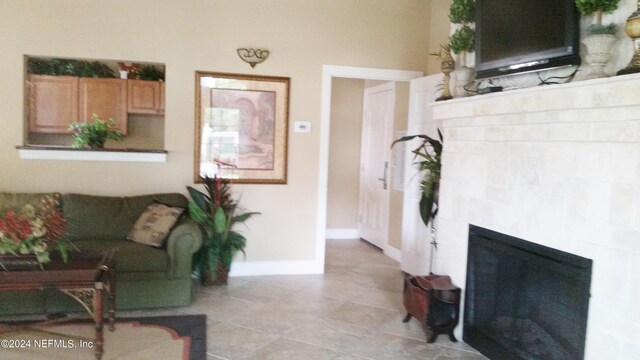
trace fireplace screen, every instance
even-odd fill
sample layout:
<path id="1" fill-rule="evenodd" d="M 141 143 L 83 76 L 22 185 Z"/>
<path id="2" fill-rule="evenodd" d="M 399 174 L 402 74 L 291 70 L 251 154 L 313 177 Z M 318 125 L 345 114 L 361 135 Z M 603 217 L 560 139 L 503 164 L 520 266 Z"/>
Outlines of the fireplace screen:
<path id="1" fill-rule="evenodd" d="M 465 295 L 463 339 L 470 345 L 491 359 L 542 359 L 546 360 L 583 359 L 588 309 L 592 261 L 588 259 L 471 225 L 469 233 L 469 247 L 467 263 L 467 278 Z"/>

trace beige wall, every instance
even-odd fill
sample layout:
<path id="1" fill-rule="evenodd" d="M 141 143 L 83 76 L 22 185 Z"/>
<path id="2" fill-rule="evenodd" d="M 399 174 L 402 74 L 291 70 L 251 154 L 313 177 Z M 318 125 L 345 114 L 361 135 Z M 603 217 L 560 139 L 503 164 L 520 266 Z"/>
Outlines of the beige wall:
<path id="1" fill-rule="evenodd" d="M 356 229 L 359 204 L 359 174 L 361 143 L 362 112 L 364 85 L 364 80 L 354 79 L 335 78 L 332 82 L 330 141 L 328 180 L 327 199 L 327 229 Z"/>
<path id="2" fill-rule="evenodd" d="M 449 41 L 450 26 L 451 26 L 448 16 L 450 8 L 450 0 L 431 0 L 431 16 L 429 22 L 429 32 L 428 53 L 439 53 L 441 44 L 447 44 Z M 428 58 L 428 65 L 427 74 L 434 74 L 440 72 L 440 62 L 438 58 L 430 55 Z"/>
<path id="3" fill-rule="evenodd" d="M 194 72 L 200 70 L 282 76 L 291 76 L 290 121 L 305 120 L 312 122 L 312 134 L 289 133 L 288 185 L 245 185 L 236 187 L 244 206 L 263 215 L 249 222 L 247 260 L 311 260 L 315 258 L 317 213 L 321 78 L 323 64 L 427 71 L 431 3 L 423 0 L 388 1 L 272 0 L 140 0 L 121 2 L 102 0 L 2 0 L 0 4 L 0 69 L 3 75 L 0 81 L 0 163 L 2 167 L 0 191 L 53 191 L 116 195 L 174 191 L 186 193 L 185 187 L 192 184 L 194 137 Z M 129 59 L 166 64 L 167 83 L 164 146 L 169 151 L 167 163 L 115 163 L 103 162 L 20 160 L 15 145 L 21 145 L 23 137 L 23 58 L 24 54 L 78 58 Z M 247 46 L 269 48 L 272 56 L 253 70 L 238 59 L 234 49 Z"/>

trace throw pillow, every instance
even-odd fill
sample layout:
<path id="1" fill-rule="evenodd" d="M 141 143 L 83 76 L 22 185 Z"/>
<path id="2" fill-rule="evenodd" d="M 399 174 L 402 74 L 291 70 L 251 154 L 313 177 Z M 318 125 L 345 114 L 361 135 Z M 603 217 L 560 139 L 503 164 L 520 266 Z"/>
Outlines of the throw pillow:
<path id="1" fill-rule="evenodd" d="M 162 247 L 167 236 L 182 214 L 186 210 L 178 207 L 171 207 L 158 203 L 153 203 L 148 206 L 144 212 L 140 215 L 133 228 L 128 234 L 127 239 L 138 243 L 156 247 Z"/>

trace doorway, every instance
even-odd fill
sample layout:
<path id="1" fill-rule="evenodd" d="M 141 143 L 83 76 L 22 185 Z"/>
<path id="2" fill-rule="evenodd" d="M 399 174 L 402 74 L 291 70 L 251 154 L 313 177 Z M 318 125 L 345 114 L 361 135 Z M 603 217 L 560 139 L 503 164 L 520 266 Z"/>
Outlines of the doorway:
<path id="1" fill-rule="evenodd" d="M 335 79 L 354 79 L 387 81 L 401 81 L 406 82 L 412 79 L 422 76 L 422 72 L 414 71 L 362 68 L 324 65 L 323 69 L 323 78 L 320 139 L 321 143 L 320 149 L 319 190 L 318 213 L 316 246 L 317 258 L 318 262 L 324 264 L 327 229 L 327 210 L 329 167 L 329 159 L 332 99 L 332 86 Z M 393 251 L 393 247 L 386 247 L 385 253 L 398 261 L 400 256 L 400 251 Z M 358 131 L 357 135 L 359 138 L 360 134 Z"/>

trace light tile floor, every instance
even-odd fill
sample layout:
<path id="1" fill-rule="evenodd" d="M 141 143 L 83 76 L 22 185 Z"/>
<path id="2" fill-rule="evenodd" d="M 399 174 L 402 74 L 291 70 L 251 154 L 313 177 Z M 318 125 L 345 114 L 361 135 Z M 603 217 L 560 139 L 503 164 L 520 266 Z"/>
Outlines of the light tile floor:
<path id="1" fill-rule="evenodd" d="M 297 360 L 330 359 L 373 359 L 377 360 L 394 359 L 464 359 L 473 360 L 486 358 L 462 342 L 451 343 L 446 335 L 440 335 L 434 344 L 426 344 L 424 331 L 415 319 L 406 324 L 401 322 L 405 312 L 402 302 L 403 277 L 398 264 L 367 243 L 357 240 L 327 240 L 325 275 L 270 276 L 230 278 L 227 287 L 205 287 L 198 290 L 194 303 L 188 307 L 142 311 L 121 311 L 120 316 L 174 315 L 178 313 L 206 314 L 208 318 L 208 359 L 293 359 Z"/>

